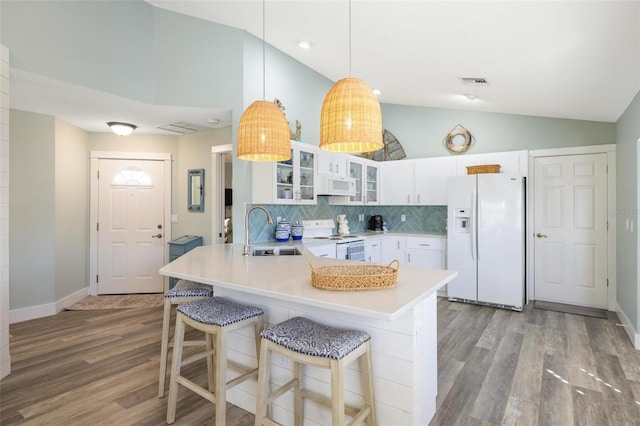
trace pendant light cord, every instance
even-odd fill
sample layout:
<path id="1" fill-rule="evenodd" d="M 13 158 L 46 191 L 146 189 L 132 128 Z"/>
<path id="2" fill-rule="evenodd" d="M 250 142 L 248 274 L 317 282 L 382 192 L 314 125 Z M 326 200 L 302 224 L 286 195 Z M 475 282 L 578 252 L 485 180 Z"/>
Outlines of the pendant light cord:
<path id="1" fill-rule="evenodd" d="M 265 43 L 266 45 L 265 38 L 265 0 L 263 0 L 262 5 L 262 50 L 263 62 L 262 66 L 263 74 L 262 78 L 263 92 L 263 100 L 266 100 L 266 64 Z"/>
<path id="2" fill-rule="evenodd" d="M 351 14 L 351 0 L 349 0 L 349 10 L 348 14 L 349 20 L 349 77 L 352 77 L 352 66 L 351 57 L 352 57 L 351 53 L 352 43 L 351 39 L 352 35 L 351 27 L 352 23 Z"/>

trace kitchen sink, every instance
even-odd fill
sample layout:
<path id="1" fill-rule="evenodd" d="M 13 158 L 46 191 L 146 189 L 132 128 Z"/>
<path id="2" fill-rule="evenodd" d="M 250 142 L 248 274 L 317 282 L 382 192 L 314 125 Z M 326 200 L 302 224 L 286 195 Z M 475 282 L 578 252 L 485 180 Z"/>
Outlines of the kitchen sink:
<path id="1" fill-rule="evenodd" d="M 255 247 L 251 252 L 251 256 L 283 256 L 300 255 L 302 254 L 297 248 L 293 247 Z"/>

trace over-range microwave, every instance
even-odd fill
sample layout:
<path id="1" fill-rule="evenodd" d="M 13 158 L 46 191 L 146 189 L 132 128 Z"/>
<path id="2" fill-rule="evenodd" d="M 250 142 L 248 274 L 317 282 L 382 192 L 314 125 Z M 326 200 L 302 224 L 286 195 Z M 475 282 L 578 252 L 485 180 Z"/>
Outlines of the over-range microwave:
<path id="1" fill-rule="evenodd" d="M 320 195 L 349 196 L 354 196 L 356 193 L 356 181 L 354 178 L 344 177 L 324 173 L 320 173 L 318 176 L 317 194 Z"/>

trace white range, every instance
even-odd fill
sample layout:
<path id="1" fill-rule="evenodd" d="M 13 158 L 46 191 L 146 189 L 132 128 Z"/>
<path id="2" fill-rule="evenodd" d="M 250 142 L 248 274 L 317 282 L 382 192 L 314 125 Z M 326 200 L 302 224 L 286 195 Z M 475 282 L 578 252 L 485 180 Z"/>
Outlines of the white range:
<path id="1" fill-rule="evenodd" d="M 365 250 L 364 241 L 366 237 L 351 234 L 341 235 L 334 232 L 336 227 L 333 219 L 316 219 L 314 220 L 303 220 L 302 223 L 304 230 L 303 239 L 303 243 L 320 240 L 328 240 L 335 243 L 336 249 L 336 258 L 359 261 L 365 261 Z"/>

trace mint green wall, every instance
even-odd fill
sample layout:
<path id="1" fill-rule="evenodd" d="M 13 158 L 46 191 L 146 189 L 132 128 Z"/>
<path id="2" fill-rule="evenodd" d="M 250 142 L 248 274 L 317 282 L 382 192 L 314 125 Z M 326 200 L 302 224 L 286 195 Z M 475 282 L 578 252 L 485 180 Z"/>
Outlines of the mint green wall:
<path id="1" fill-rule="evenodd" d="M 475 139 L 475 144 L 467 153 L 478 153 L 533 149 L 540 149 L 594 145 L 615 143 L 615 123 L 597 122 L 506 114 L 396 105 L 390 104 L 382 104 L 383 127 L 391 132 L 400 142 L 409 158 L 436 157 L 450 155 L 443 143 L 444 138 L 458 123 L 468 129 Z"/>
<path id="2" fill-rule="evenodd" d="M 72 125 L 56 117 L 55 124 L 55 150 L 53 164 L 55 175 L 55 291 L 55 301 L 86 287 L 88 280 L 88 208 L 89 203 L 87 147 L 88 143 L 87 132 Z"/>
<path id="3" fill-rule="evenodd" d="M 3 43 L 10 48 L 12 68 L 17 68 L 56 79 L 146 102 L 152 101 L 154 96 L 154 73 L 153 50 L 154 32 L 152 12 L 154 8 L 147 3 L 139 1 L 24 1 L 2 0 L 3 6 L 0 29 Z"/>
<path id="4" fill-rule="evenodd" d="M 617 123 L 616 128 L 616 145 L 617 219 L 617 299 L 618 303 L 635 328 L 636 333 L 640 332 L 640 294 L 638 276 L 638 227 L 640 223 L 638 223 L 638 142 L 640 138 L 640 91 Z M 626 219 L 634 221 L 634 233 L 626 230 Z"/>
<path id="5" fill-rule="evenodd" d="M 262 40 L 245 33 L 244 42 L 243 70 L 244 82 L 242 96 L 245 109 L 256 100 L 269 100 L 279 99 L 285 107 L 285 114 L 293 131 L 297 119 L 302 125 L 302 141 L 317 146 L 319 142 L 319 128 L 320 112 L 323 100 L 333 83 L 329 80 L 280 51 L 267 45 L 265 51 L 265 88 L 263 96 L 263 71 Z M 233 212 L 234 223 L 242 223 L 244 217 L 245 203 L 252 203 L 251 186 L 251 162 L 240 160 L 235 157 L 236 150 L 234 146 L 233 173 L 234 205 Z M 244 228 L 235 225 L 233 237 L 235 242 L 242 242 L 244 237 Z M 236 131 L 240 116 L 236 116 L 234 120 L 233 142 L 235 147 L 237 135 Z"/>
<path id="6" fill-rule="evenodd" d="M 45 304 L 55 301 L 56 292 L 55 281 L 56 258 L 55 177 L 54 159 L 55 155 L 55 117 L 14 110 L 10 110 L 11 137 L 9 170 L 10 176 L 9 206 L 10 296 L 10 308 L 14 309 Z"/>

